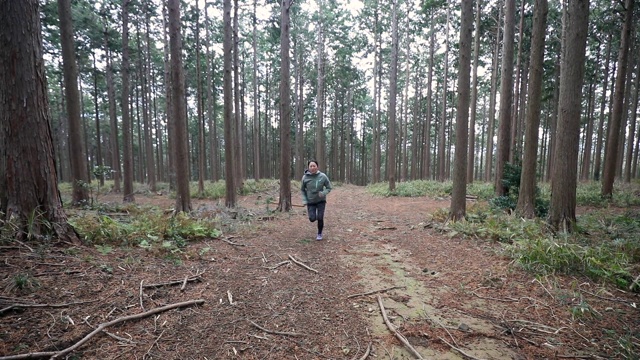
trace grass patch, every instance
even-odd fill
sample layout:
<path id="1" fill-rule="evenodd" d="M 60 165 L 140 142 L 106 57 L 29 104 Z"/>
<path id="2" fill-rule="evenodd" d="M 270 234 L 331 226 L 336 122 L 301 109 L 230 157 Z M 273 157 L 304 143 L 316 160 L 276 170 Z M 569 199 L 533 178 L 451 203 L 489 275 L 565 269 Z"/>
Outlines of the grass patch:
<path id="1" fill-rule="evenodd" d="M 544 221 L 539 219 L 527 220 L 495 210 L 485 205 L 473 205 L 468 210 L 466 220 L 447 224 L 451 236 L 459 235 L 484 239 L 504 243 L 504 253 L 513 258 L 515 264 L 538 275 L 547 275 L 559 273 L 575 275 L 584 275 L 595 281 L 607 282 L 626 290 L 640 291 L 638 284 L 632 284 L 640 269 L 640 211 L 636 210 L 618 214 L 602 211 L 580 216 L 578 220 L 579 227 L 576 233 L 568 235 L 553 235 Z"/>

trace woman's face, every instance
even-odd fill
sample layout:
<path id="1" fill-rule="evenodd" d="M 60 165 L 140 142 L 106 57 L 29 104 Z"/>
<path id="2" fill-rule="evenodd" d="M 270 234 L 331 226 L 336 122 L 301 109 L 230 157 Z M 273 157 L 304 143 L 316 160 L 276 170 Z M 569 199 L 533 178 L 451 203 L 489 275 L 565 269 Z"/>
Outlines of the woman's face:
<path id="1" fill-rule="evenodd" d="M 316 163 L 314 162 L 310 162 L 308 166 L 309 170 L 312 174 L 314 174 L 318 171 L 318 167 Z"/>

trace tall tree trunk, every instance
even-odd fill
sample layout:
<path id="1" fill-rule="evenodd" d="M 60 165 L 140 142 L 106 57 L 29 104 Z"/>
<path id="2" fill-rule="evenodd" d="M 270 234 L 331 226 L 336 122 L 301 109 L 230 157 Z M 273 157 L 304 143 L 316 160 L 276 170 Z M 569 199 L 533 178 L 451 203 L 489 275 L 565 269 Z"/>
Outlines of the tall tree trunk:
<path id="1" fill-rule="evenodd" d="M 380 35 L 378 30 L 379 14 L 379 4 L 378 0 L 375 0 L 374 7 L 374 48 L 373 55 L 374 59 L 373 70 L 373 85 L 374 89 L 373 100 L 373 118 L 372 141 L 372 183 L 376 183 L 380 182 L 381 154 L 380 123 L 379 108 L 378 104 L 379 92 L 378 90 L 379 84 L 378 78 L 380 70 L 380 64 L 378 58 L 379 51 L 378 44 Z"/>
<path id="2" fill-rule="evenodd" d="M 395 155 L 396 147 L 396 123 L 396 103 L 397 89 L 398 45 L 397 12 L 397 0 L 393 0 L 392 21 L 392 43 L 391 54 L 390 77 L 389 104 L 388 135 L 389 151 L 387 159 L 387 167 L 389 186 L 389 191 L 391 192 L 395 191 L 396 171 L 396 159 Z"/>
<path id="3" fill-rule="evenodd" d="M 223 0 L 224 43 L 223 41 L 224 63 L 223 89 L 224 91 L 224 129 L 225 151 L 225 172 L 226 194 L 225 203 L 226 207 L 231 208 L 235 207 L 237 199 L 236 191 L 234 166 L 235 164 L 235 137 L 233 123 L 234 123 L 233 112 L 232 77 L 232 33 L 233 31 L 231 23 L 231 0 Z"/>
<path id="4" fill-rule="evenodd" d="M 244 165 L 245 161 L 243 144 L 244 140 L 243 133 L 243 125 L 240 106 L 240 86 L 239 74 L 240 70 L 239 49 L 239 9 L 238 0 L 234 0 L 233 34 L 233 59 L 234 97 L 234 132 L 235 158 L 234 169 L 236 172 L 235 180 L 234 182 L 236 189 L 240 189 L 243 185 L 244 177 Z"/>
<path id="5" fill-rule="evenodd" d="M 189 166 L 187 132 L 186 105 L 185 96 L 185 83 L 184 72 L 182 64 L 182 45 L 180 11 L 180 0 L 168 0 L 169 20 L 169 29 L 171 60 L 173 119 L 175 123 L 175 141 L 174 145 L 175 157 L 176 162 L 175 167 L 177 175 L 176 180 L 177 189 L 175 211 L 178 212 L 187 212 L 191 211 L 191 200 L 189 186 Z"/>
<path id="6" fill-rule="evenodd" d="M 625 0 L 625 19 L 622 30 L 618 62 L 618 66 L 614 91 L 615 95 L 613 104 L 612 115 L 609 128 L 609 132 L 606 147 L 606 158 L 604 163 L 604 167 L 602 185 L 602 196 L 610 198 L 612 196 L 618 153 L 618 145 L 623 113 L 623 104 L 629 54 L 630 39 L 633 19 L 633 14 L 634 0 Z"/>
<path id="7" fill-rule="evenodd" d="M 468 158 L 466 179 L 467 183 L 473 183 L 474 177 L 475 153 L 476 152 L 475 145 L 475 130 L 477 106 L 478 84 L 477 76 L 478 72 L 478 67 L 480 44 L 480 13 L 482 0 L 477 0 L 476 3 L 475 26 L 473 58 L 472 79 L 470 109 L 470 115 L 468 133 Z"/>
<path id="8" fill-rule="evenodd" d="M 218 160 L 218 141 L 217 134 L 216 99 L 215 80 L 215 61 L 214 56 L 211 52 L 211 47 L 212 41 L 210 31 L 211 26 L 209 16 L 205 6 L 206 37 L 207 41 L 207 62 L 208 66 L 207 77 L 207 114 L 209 142 L 210 174 L 210 180 L 215 182 L 219 179 Z"/>
<path id="9" fill-rule="evenodd" d="M 83 204 L 89 201 L 88 188 L 89 178 L 87 172 L 87 160 L 85 151 L 83 144 L 80 99 L 78 88 L 78 74 L 76 61 L 70 0 L 58 0 L 58 10 L 60 21 L 60 32 L 62 49 L 63 69 L 68 120 L 70 153 L 73 191 L 72 198 L 73 203 L 77 205 Z"/>
<path id="10" fill-rule="evenodd" d="M 116 192 L 120 192 L 121 174 L 120 153 L 118 135 L 118 130 L 116 110 L 115 90 L 113 78 L 113 67 L 111 61 L 111 53 L 109 49 L 109 39 L 108 30 L 105 24 L 105 31 L 104 29 L 105 39 L 106 67 L 107 95 L 109 105 L 110 133 L 111 164 L 114 184 L 113 191 Z"/>
<path id="11" fill-rule="evenodd" d="M 471 47 L 473 24 L 473 0 L 462 0 L 461 7 L 461 17 L 460 40 L 459 44 L 460 54 L 458 77 L 458 99 L 456 115 L 456 134 L 455 155 L 453 173 L 453 183 L 450 218 L 455 221 L 464 219 L 466 215 L 467 158 L 468 138 L 468 129 L 470 98 L 470 77 L 471 55 Z"/>
<path id="12" fill-rule="evenodd" d="M 176 187 L 176 174 L 175 143 L 175 122 L 173 119 L 173 91 L 170 66 L 169 51 L 169 44 L 168 35 L 169 29 L 166 2 L 163 6 L 163 25 L 164 61 L 165 93 L 165 101 L 167 122 L 168 140 L 168 150 L 167 148 L 168 158 L 169 186 L 170 190 L 174 190 Z"/>
<path id="13" fill-rule="evenodd" d="M 257 56 L 258 58 L 257 49 L 257 0 L 253 0 L 253 15 L 252 19 L 253 27 L 252 41 L 253 55 L 253 67 L 252 71 L 253 79 L 253 139 L 254 161 L 253 166 L 255 180 L 260 179 L 261 164 L 260 157 L 260 142 L 259 99 L 258 90 L 257 67 Z M 300 160 L 302 163 L 302 154 L 300 154 Z"/>
<path id="14" fill-rule="evenodd" d="M 429 46 L 429 67 L 427 79 L 427 106 L 425 118 L 424 145 L 423 154 L 424 158 L 423 165 L 423 179 L 428 180 L 431 178 L 431 132 L 433 101 L 432 89 L 434 66 L 435 40 L 435 28 L 433 20 L 433 10 L 431 10 L 429 16 L 431 24 Z"/>
<path id="15" fill-rule="evenodd" d="M 93 66 L 94 90 L 94 101 L 96 132 L 96 165 L 100 171 L 97 173 L 100 186 L 104 186 L 103 159 L 102 156 L 102 144 L 101 135 L 100 120 L 98 100 L 98 72 L 96 66 L 95 52 L 92 52 Z"/>
<path id="16" fill-rule="evenodd" d="M 634 82 L 634 94 L 632 98 L 633 103 L 632 108 L 631 115 L 631 122 L 628 139 L 628 143 L 626 155 L 627 162 L 625 163 L 624 180 L 628 184 L 631 180 L 632 173 L 633 155 L 633 150 L 635 145 L 634 141 L 635 141 L 637 114 L 639 96 L 640 74 L 640 62 L 636 66 L 636 76 Z"/>
<path id="17" fill-rule="evenodd" d="M 526 76 L 525 76 L 522 64 L 522 57 L 524 29 L 524 17 L 525 19 L 524 11 L 526 0 L 521 0 L 518 43 L 518 49 L 516 59 L 516 78 L 514 84 L 514 89 L 515 93 L 513 97 L 512 107 L 511 130 L 511 136 L 510 134 L 511 143 L 509 149 L 509 162 L 513 164 L 516 160 L 517 154 L 517 137 L 519 121 L 519 101 L 521 94 L 521 90 L 524 86 Z"/>
<path id="18" fill-rule="evenodd" d="M 594 119 L 593 119 L 595 103 L 595 82 L 591 82 L 589 85 L 588 99 L 587 118 L 587 122 L 585 131 L 583 152 L 582 163 L 581 180 L 586 181 L 589 179 L 591 159 L 592 147 L 593 129 L 593 125 Z"/>
<path id="19" fill-rule="evenodd" d="M 298 99 L 297 104 L 297 112 L 296 116 L 298 125 L 297 127 L 296 142 L 296 155 L 297 155 L 295 171 L 295 177 L 301 177 L 304 172 L 304 165 L 305 167 L 304 156 L 304 85 L 305 81 L 304 74 L 304 65 L 303 50 L 302 46 L 296 46 L 296 52 L 298 53 L 297 70 Z"/>
<path id="20" fill-rule="evenodd" d="M 62 240 L 79 243 L 79 239 L 73 228 L 68 223 L 58 188 L 48 102 L 42 44 L 39 1 L 35 0 L 0 1 L 0 65 L 0 108 L 0 211 L 3 220 L 17 218 L 20 225 L 16 235 L 19 240 L 34 235 L 40 242 L 45 240 L 45 235 L 53 235 Z M 28 221 L 33 215 L 42 216 L 43 221 Z M 66 15 L 70 21 L 70 12 Z M 85 172 L 84 166 L 80 171 Z"/>
<path id="21" fill-rule="evenodd" d="M 589 0 L 568 0 L 567 22 L 563 29 L 563 43 L 567 48 L 563 50 L 563 54 L 573 54 L 570 58 L 566 56 L 562 57 L 559 100 L 559 117 L 557 127 L 557 144 L 554 154 L 551 188 L 552 193 L 549 220 L 550 225 L 557 230 L 568 232 L 573 231 L 576 219 L 575 213 L 576 203 L 577 163 L 578 153 L 582 90 L 585 64 L 585 49 L 588 26 Z"/>
<path id="22" fill-rule="evenodd" d="M 499 15 L 496 21 L 496 29 L 495 46 L 492 61 L 491 88 L 490 91 L 489 116 L 487 135 L 487 144 L 485 160 L 486 163 L 485 168 L 485 181 L 490 182 L 493 169 L 494 138 L 495 124 L 495 110 L 497 89 L 498 69 L 498 64 L 500 52 L 500 40 L 502 12 L 503 7 L 499 1 L 498 5 L 499 9 Z"/>
<path id="23" fill-rule="evenodd" d="M 448 41 L 449 34 L 450 8 L 447 4 L 445 38 L 445 51 L 443 83 L 443 101 L 441 122 L 439 127 L 438 148 L 438 180 L 443 181 L 446 179 L 446 152 L 445 154 L 446 145 L 447 109 L 448 72 L 449 40 Z"/>
<path id="24" fill-rule="evenodd" d="M 317 53 L 317 101 L 316 106 L 317 110 L 316 129 L 316 160 L 320 162 L 318 166 L 326 166 L 324 150 L 325 146 L 324 131 L 324 87 L 324 45 L 323 22 L 323 0 L 317 0 L 318 6 Z"/>
<path id="25" fill-rule="evenodd" d="M 515 0 L 505 0 L 505 12 L 503 36 L 502 69 L 500 89 L 500 100 L 499 117 L 498 144 L 496 162 L 495 189 L 495 196 L 502 196 L 506 195 L 508 190 L 503 185 L 502 180 L 504 173 L 505 164 L 509 159 L 511 140 L 511 132 L 513 93 L 513 72 L 515 13 Z"/>
<path id="26" fill-rule="evenodd" d="M 605 108 L 607 101 L 607 91 L 609 80 L 609 69 L 611 57 L 611 34 L 609 34 L 606 44 L 606 53 L 604 74 L 602 76 L 603 88 L 601 97 L 599 117 L 598 128 L 596 142 L 596 147 L 594 157 L 594 181 L 600 181 L 600 174 L 602 155 L 603 142 L 605 123 Z"/>
<path id="27" fill-rule="evenodd" d="M 151 119 L 151 98 L 150 83 L 152 82 L 150 72 L 150 60 L 147 60 L 151 57 L 150 48 L 150 28 L 149 24 L 151 13 L 149 8 L 149 4 L 145 1 L 145 24 L 146 28 L 145 41 L 145 52 L 141 54 L 141 60 L 145 61 L 141 69 L 142 99 L 143 108 L 144 138 L 147 182 L 149 186 L 150 191 L 155 193 L 157 189 L 156 167 L 154 150 L 153 146 L 154 142 L 152 133 L 153 127 Z"/>
<path id="28" fill-rule="evenodd" d="M 535 3 L 531 45 L 530 78 L 530 82 L 528 90 L 528 107 L 526 113 L 526 118 L 525 141 L 519 192 L 516 210 L 526 218 L 535 218 L 536 175 L 536 164 L 538 144 L 538 135 L 539 129 L 541 108 L 545 37 L 548 8 L 548 4 L 547 0 L 536 0 Z"/>
<path id="29" fill-rule="evenodd" d="M 205 167 L 206 160 L 205 131 L 205 124 L 203 102 L 203 94 L 201 77 L 200 52 L 200 12 L 198 6 L 198 2 L 196 2 L 196 21 L 195 37 L 196 39 L 196 70 L 197 94 L 196 92 L 197 100 L 198 147 L 198 192 L 200 196 L 204 196 Z"/>
<path id="30" fill-rule="evenodd" d="M 290 44 L 290 12 L 291 0 L 281 0 L 281 25 L 280 48 L 281 63 L 280 102 L 280 194 L 278 208 L 279 211 L 290 211 L 292 207 L 291 190 L 291 153 L 290 138 L 291 120 L 290 97 L 290 60 L 289 56 Z"/>
<path id="31" fill-rule="evenodd" d="M 130 0 L 123 0 L 122 7 L 122 49 L 123 53 L 122 58 L 122 97 L 121 104 L 122 108 L 123 140 L 123 200 L 125 203 L 130 202 L 135 202 L 135 197 L 133 187 L 133 178 L 134 174 L 133 159 L 131 125 L 129 102 L 129 51 L 128 26 L 129 8 Z"/>

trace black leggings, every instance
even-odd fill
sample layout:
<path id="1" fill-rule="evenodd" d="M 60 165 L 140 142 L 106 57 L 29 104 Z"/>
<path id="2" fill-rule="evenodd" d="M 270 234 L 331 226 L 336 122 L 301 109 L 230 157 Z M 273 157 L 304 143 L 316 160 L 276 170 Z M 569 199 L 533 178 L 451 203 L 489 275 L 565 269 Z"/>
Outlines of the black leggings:
<path id="1" fill-rule="evenodd" d="M 326 203 L 325 201 L 319 203 L 313 204 L 307 204 L 308 215 L 310 222 L 318 221 L 317 228 L 318 226 L 318 234 L 322 234 L 323 229 L 324 225 L 324 214 Z"/>

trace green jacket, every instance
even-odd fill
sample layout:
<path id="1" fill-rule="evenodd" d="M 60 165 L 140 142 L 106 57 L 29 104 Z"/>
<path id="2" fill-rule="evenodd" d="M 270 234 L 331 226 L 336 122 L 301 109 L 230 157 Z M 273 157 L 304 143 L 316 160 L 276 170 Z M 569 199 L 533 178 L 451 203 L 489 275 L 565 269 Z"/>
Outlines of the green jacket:
<path id="1" fill-rule="evenodd" d="M 326 201 L 327 195 L 332 189 L 331 183 L 327 175 L 319 171 L 313 174 L 306 170 L 301 182 L 301 190 L 303 202 L 305 204 L 315 204 Z M 321 197 L 319 193 L 323 194 Z"/>

